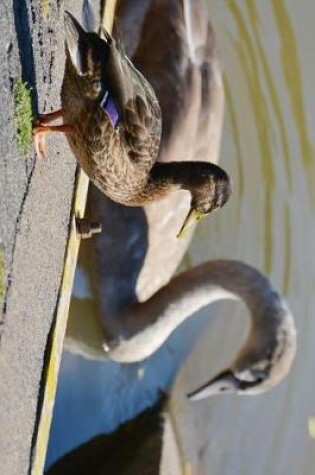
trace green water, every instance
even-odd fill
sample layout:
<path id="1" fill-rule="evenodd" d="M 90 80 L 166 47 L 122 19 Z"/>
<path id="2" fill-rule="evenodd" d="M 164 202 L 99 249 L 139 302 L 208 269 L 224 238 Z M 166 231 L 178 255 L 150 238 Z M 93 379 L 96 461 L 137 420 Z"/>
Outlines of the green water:
<path id="1" fill-rule="evenodd" d="M 210 17 L 215 27 L 225 73 L 226 99 L 226 110 L 221 157 L 221 162 L 234 179 L 234 198 L 228 206 L 210 220 L 203 222 L 199 227 L 189 253 L 189 260 L 193 263 L 217 257 L 238 258 L 254 265 L 268 274 L 276 286 L 284 293 L 295 316 L 298 330 L 298 349 L 297 358 L 289 378 L 271 393 L 255 398 L 217 398 L 191 408 L 185 405 L 174 410 L 179 419 L 188 419 L 190 426 L 188 442 L 184 436 L 187 453 L 191 453 L 188 445 L 192 443 L 199 452 L 198 474 L 242 475 L 289 474 L 314 474 L 315 458 L 315 443 L 308 431 L 308 419 L 315 414 L 315 317 L 314 279 L 315 275 L 314 245 L 315 239 L 314 144 L 315 101 L 313 92 L 315 77 L 314 52 L 314 33 L 315 2 L 284 0 L 209 0 Z M 180 374 L 175 390 L 175 399 L 179 399 L 184 387 L 193 387 L 226 365 L 245 336 L 243 307 L 236 308 L 234 303 L 217 306 L 215 322 L 208 327 Z"/>

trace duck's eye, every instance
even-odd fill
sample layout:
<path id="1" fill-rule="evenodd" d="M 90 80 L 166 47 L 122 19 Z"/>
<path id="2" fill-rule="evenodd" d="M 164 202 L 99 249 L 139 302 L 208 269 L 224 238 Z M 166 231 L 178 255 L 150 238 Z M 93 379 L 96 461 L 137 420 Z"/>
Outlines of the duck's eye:
<path id="1" fill-rule="evenodd" d="M 97 80 L 91 82 L 91 88 L 93 92 L 95 95 L 99 95 L 101 91 L 102 87 L 101 81 Z"/>
<path id="2" fill-rule="evenodd" d="M 210 212 L 213 212 L 219 208 L 219 205 L 217 201 L 213 201 L 211 207 Z"/>

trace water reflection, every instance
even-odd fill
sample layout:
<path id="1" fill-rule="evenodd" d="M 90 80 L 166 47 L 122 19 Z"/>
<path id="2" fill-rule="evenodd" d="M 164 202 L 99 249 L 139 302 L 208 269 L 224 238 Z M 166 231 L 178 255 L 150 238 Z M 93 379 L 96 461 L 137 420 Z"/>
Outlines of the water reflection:
<path id="1" fill-rule="evenodd" d="M 190 253 L 193 263 L 202 256 L 212 257 L 223 256 L 243 258 L 268 272 L 274 282 L 286 295 L 297 318 L 299 338 L 298 355 L 294 369 L 287 381 L 271 393 L 255 400 L 217 399 L 195 408 L 193 417 L 196 446 L 200 448 L 200 473 L 241 474 L 279 474 L 312 473 L 314 465 L 314 443 L 308 435 L 308 417 L 314 414 L 314 376 L 309 372 L 314 356 L 313 334 L 315 330 L 312 315 L 315 301 L 313 296 L 314 276 L 313 248 L 314 232 L 313 190 L 314 162 L 310 132 L 313 127 L 315 107 L 312 92 L 315 68 L 310 65 L 310 42 L 315 39 L 310 18 L 315 12 L 314 5 L 280 1 L 260 2 L 251 0 L 220 3 L 213 0 L 210 4 L 219 38 L 226 74 L 227 117 L 221 156 L 223 165 L 232 166 L 236 189 L 239 194 L 236 200 L 238 209 L 230 207 L 227 216 L 218 216 L 210 231 L 203 224 L 191 246 Z M 228 361 L 243 333 L 233 307 L 218 311 L 221 320 L 199 339 L 198 346 L 180 374 L 173 396 L 178 399 L 187 380 L 196 382 L 209 373 L 209 366 L 220 367 Z M 233 220 L 239 211 L 240 221 Z"/>
<path id="2" fill-rule="evenodd" d="M 313 317 L 315 280 L 313 250 L 315 236 L 313 139 L 309 132 L 314 129 L 315 106 L 313 88 L 315 78 L 313 60 L 315 3 L 274 0 L 265 3 L 251 0 L 211 0 L 210 5 L 211 17 L 217 32 L 225 70 L 226 118 L 221 161 L 234 178 L 235 198 L 226 211 L 201 224 L 182 267 L 189 267 L 200 261 L 221 257 L 243 259 L 268 273 L 277 287 L 285 293 L 298 322 L 299 337 L 298 356 L 294 369 L 287 381 L 270 393 L 255 399 L 217 398 L 192 407 L 182 399 L 186 389 L 193 387 L 227 363 L 245 335 L 245 319 L 240 319 L 245 310 L 230 304 L 205 310 L 201 319 L 178 331 L 161 351 L 147 362 L 126 367 L 114 364 L 90 363 L 70 355 L 65 355 L 52 433 L 50 459 L 79 441 L 105 429 L 112 429 L 121 420 L 153 401 L 158 387 L 167 387 L 210 313 L 215 317 L 206 327 L 193 353 L 180 372 L 174 391 L 173 407 L 187 460 L 199 452 L 199 460 L 193 460 L 203 474 L 281 474 L 312 473 L 315 462 L 314 442 L 308 435 L 308 420 L 315 412 L 315 376 L 313 371 L 315 326 Z M 187 442 L 182 420 L 190 420 L 190 436 Z M 144 376 L 138 379 L 138 368 L 144 368 Z M 88 419 L 82 417 L 82 406 L 86 407 Z M 76 390 L 76 402 L 71 391 Z"/>

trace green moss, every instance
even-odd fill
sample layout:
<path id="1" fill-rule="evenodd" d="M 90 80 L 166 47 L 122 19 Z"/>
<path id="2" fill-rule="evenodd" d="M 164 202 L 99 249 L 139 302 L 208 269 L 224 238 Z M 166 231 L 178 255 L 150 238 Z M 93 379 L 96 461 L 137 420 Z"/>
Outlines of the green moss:
<path id="1" fill-rule="evenodd" d="M 19 152 L 23 155 L 27 155 L 30 150 L 32 139 L 32 114 L 31 95 L 30 88 L 20 79 L 18 79 L 14 87 L 14 98 L 15 102 L 14 111 L 14 119 L 18 143 Z"/>
<path id="2" fill-rule="evenodd" d="M 0 249 L 0 308 L 2 307 L 4 300 L 6 288 L 6 270 L 5 265 L 3 252 Z"/>

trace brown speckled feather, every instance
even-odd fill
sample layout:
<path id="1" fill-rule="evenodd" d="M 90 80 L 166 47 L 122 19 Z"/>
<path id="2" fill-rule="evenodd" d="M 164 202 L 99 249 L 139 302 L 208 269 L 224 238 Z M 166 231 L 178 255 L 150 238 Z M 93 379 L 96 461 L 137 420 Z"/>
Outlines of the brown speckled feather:
<path id="1" fill-rule="evenodd" d="M 85 32 L 71 14 L 65 13 L 67 57 L 66 68 L 62 91 L 63 120 L 72 131 L 68 136 L 69 143 L 79 163 L 96 186 L 112 200 L 128 206 L 143 206 L 165 197 L 171 191 L 186 189 L 191 193 L 191 207 L 179 234 L 193 223 L 225 204 L 231 195 L 231 184 L 228 174 L 217 165 L 199 161 L 177 162 L 161 165 L 157 160 L 161 139 L 161 111 L 153 88 L 128 58 L 122 49 L 107 32 L 100 30 L 100 35 Z M 143 44 L 152 46 L 145 57 L 153 56 L 157 67 L 164 63 L 166 69 L 160 71 L 158 76 L 162 74 L 165 94 L 161 89 L 157 76 L 143 62 L 141 70 L 152 78 L 163 105 L 164 143 L 170 140 L 172 134 L 170 117 L 178 116 L 178 123 L 185 121 L 184 110 L 191 99 L 199 109 L 199 102 L 195 101 L 193 91 L 182 99 L 180 92 L 184 86 L 189 90 L 194 82 L 192 75 L 195 70 L 192 62 L 187 63 L 187 56 L 181 51 L 183 43 L 174 42 L 176 35 L 164 36 L 159 33 L 152 38 L 153 29 L 142 31 L 147 39 Z M 174 77 L 168 69 L 168 60 L 173 54 L 183 59 L 177 63 Z M 198 69 L 203 68 L 200 47 L 192 50 L 192 59 L 197 61 Z M 180 1 L 170 11 L 177 19 L 180 9 L 183 15 L 183 6 Z M 190 130 L 182 131 L 192 140 L 192 132 L 199 125 L 190 122 Z M 184 134 L 178 134 L 176 141 L 184 144 Z M 147 15 L 154 15 L 155 8 L 159 4 L 153 4 Z M 142 53 L 140 46 L 134 59 L 137 63 Z M 173 27 L 175 32 L 179 24 L 175 20 Z M 159 52 L 161 45 L 164 52 L 162 57 Z M 187 149 L 183 149 L 182 155 L 187 154 Z M 186 84 L 175 83 L 176 79 Z M 207 110 L 210 101 L 205 101 Z M 165 107 L 165 98 L 167 103 L 171 108 Z M 200 87 L 197 95 L 200 99 Z"/>
<path id="2" fill-rule="evenodd" d="M 69 25 L 66 29 L 68 37 L 66 66 L 61 95 L 64 119 L 75 130 L 68 138 L 71 147 L 79 163 L 90 178 L 106 195 L 121 203 L 129 204 L 129 199 L 137 193 L 138 189 L 145 186 L 148 174 L 155 162 L 159 148 L 161 133 L 161 116 L 159 104 L 153 89 L 140 72 L 136 70 L 130 61 L 118 47 L 113 39 L 106 33 L 100 37 L 94 33 L 86 33 L 71 15 L 67 14 L 66 21 Z M 101 108 L 100 104 L 106 90 L 115 103 L 120 119 L 116 129 L 112 124 L 106 112 Z M 94 89 L 99 85 L 99 90 Z"/>

